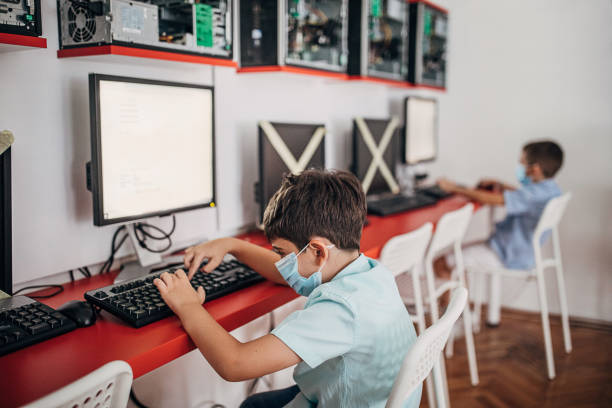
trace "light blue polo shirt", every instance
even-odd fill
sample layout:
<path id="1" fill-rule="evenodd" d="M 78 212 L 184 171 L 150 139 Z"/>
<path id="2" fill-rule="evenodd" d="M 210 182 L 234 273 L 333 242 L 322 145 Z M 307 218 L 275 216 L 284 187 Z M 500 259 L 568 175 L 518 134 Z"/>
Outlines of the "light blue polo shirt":
<path id="1" fill-rule="evenodd" d="M 286 407 L 384 407 L 405 355 L 416 339 L 416 332 L 400 296 L 394 279 L 390 271 L 374 260 L 361 255 L 336 275 L 332 280 L 317 287 L 310 295 L 303 309 L 290 314 L 272 333 L 296 353 L 303 360 L 294 369 L 294 379 L 301 391 Z M 406 408 L 418 407 L 422 390 L 420 386 L 411 396 Z"/>
<path id="2" fill-rule="evenodd" d="M 506 218 L 496 225 L 496 230 L 489 242 L 490 246 L 497 254 L 504 265 L 511 269 L 532 269 L 535 264 L 534 255 L 531 241 L 537 224 L 546 205 L 550 199 L 561 195 L 561 191 L 556 182 L 550 178 L 536 183 L 532 183 L 517 190 L 504 192 L 504 197 L 506 212 Z"/>

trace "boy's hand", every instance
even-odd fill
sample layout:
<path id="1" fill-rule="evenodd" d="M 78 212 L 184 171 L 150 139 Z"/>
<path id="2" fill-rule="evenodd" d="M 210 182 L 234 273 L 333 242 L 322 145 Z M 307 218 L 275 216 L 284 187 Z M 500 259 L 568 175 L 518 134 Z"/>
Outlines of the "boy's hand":
<path id="1" fill-rule="evenodd" d="M 208 259 L 208 263 L 203 268 L 204 272 L 212 272 L 222 261 L 225 255 L 232 249 L 231 238 L 222 238 L 207 242 L 205 242 L 200 244 L 186 249 L 186 253 L 184 259 L 184 264 L 188 271 L 188 279 L 191 279 L 198 269 L 204 259 Z"/>
<path id="2" fill-rule="evenodd" d="M 438 184 L 440 188 L 450 193 L 454 193 L 455 192 L 457 187 L 456 183 L 453 182 L 449 180 L 442 178 L 437 181 L 437 185 Z"/>
<path id="3" fill-rule="evenodd" d="M 186 275 L 183 270 L 179 270 L 173 274 L 166 272 L 162 273 L 159 278 L 152 281 L 159 291 L 164 301 L 176 315 L 180 315 L 181 310 L 187 307 L 195 305 L 201 305 L 205 299 L 205 293 L 204 288 L 200 286 L 196 292 L 191 285 Z"/>
<path id="4" fill-rule="evenodd" d="M 494 192 L 502 192 L 504 188 L 502 183 L 492 179 L 483 179 L 478 182 L 476 189 L 482 189 Z"/>

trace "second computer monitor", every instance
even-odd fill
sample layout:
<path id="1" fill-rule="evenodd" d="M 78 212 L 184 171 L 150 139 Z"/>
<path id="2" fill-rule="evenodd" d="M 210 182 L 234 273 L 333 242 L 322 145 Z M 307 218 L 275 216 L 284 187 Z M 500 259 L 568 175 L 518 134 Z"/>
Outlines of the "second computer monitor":
<path id="1" fill-rule="evenodd" d="M 397 152 L 399 144 L 398 131 L 398 123 L 396 119 L 375 119 L 355 118 L 353 122 L 353 145 L 352 172 L 359 178 L 367 195 L 373 195 L 390 192 L 397 192 L 396 174 L 395 169 L 398 158 Z M 374 159 L 374 153 L 382 150 L 382 164 L 374 163 L 375 169 L 371 181 L 367 182 L 366 177 Z M 392 180 L 385 176 L 383 166 L 388 170 L 387 176 L 391 176 Z M 384 148 L 382 144 L 384 138 L 389 138 Z"/>
<path id="2" fill-rule="evenodd" d="M 433 99 L 410 96 L 405 99 L 404 110 L 405 120 L 403 158 L 405 163 L 410 164 L 415 164 L 434 160 L 437 155 L 437 134 L 438 126 L 437 122 L 438 112 L 437 100 Z"/>
<path id="3" fill-rule="evenodd" d="M 259 132 L 259 181 L 256 194 L 260 207 L 260 221 L 263 221 L 263 214 L 270 199 L 280 186 L 283 176 L 289 173 L 297 173 L 310 168 L 325 169 L 325 149 L 324 142 L 325 128 L 324 124 L 277 123 L 265 121 L 261 121 L 258 126 Z"/>

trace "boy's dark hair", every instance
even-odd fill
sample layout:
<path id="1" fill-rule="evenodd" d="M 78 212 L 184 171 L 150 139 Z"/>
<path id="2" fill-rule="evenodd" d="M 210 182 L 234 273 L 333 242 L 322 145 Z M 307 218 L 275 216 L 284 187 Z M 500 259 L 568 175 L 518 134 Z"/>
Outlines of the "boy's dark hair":
<path id="1" fill-rule="evenodd" d="M 560 146 L 556 143 L 552 141 L 540 141 L 526 144 L 523 148 L 528 165 L 538 164 L 542 171 L 544 177 L 549 178 L 553 177 L 562 166 L 564 154 Z"/>
<path id="2" fill-rule="evenodd" d="M 338 249 L 359 249 L 362 230 L 366 215 L 366 205 L 365 196 L 360 182 L 353 174 L 344 171 L 312 170 L 305 171 L 298 175 L 285 175 L 280 187 L 270 200 L 265 210 L 263 218 L 264 230 L 268 240 L 283 238 L 293 243 L 299 248 L 305 247 L 313 236 L 319 236 L 329 239 Z"/>

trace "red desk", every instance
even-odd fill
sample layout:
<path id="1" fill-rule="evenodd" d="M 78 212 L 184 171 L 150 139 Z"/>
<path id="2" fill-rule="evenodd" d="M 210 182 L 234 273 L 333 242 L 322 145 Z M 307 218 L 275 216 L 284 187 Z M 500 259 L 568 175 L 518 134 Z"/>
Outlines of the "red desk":
<path id="1" fill-rule="evenodd" d="M 10 354 L 0 358 L 0 372 L 2 376 L 0 383 L 0 407 L 18 406 L 41 397 L 74 381 L 106 363 L 118 359 L 128 361 L 136 378 L 165 364 L 196 348 L 181 327 L 177 317 L 167 318 L 139 329 L 134 329 L 108 313 L 102 312 L 95 325 L 80 329 Z M 205 307 L 222 326 L 229 331 L 239 327 L 298 297 L 292 289 L 269 282 L 265 282 L 207 303 Z M 366 255 L 376 258 L 385 242 L 393 236 L 413 230 L 428 222 L 436 222 L 444 213 L 462 207 L 468 201 L 458 196 L 441 201 L 435 206 L 383 218 L 371 216 L 369 225 L 364 228 L 361 249 Z M 50 299 L 42 299 L 43 303 L 55 308 L 72 299 L 82 299 L 86 291 L 111 284 L 116 274 L 99 275 L 64 285 L 64 292 Z M 265 238 L 260 232 L 252 232 L 239 237 L 254 243 L 267 245 Z"/>

